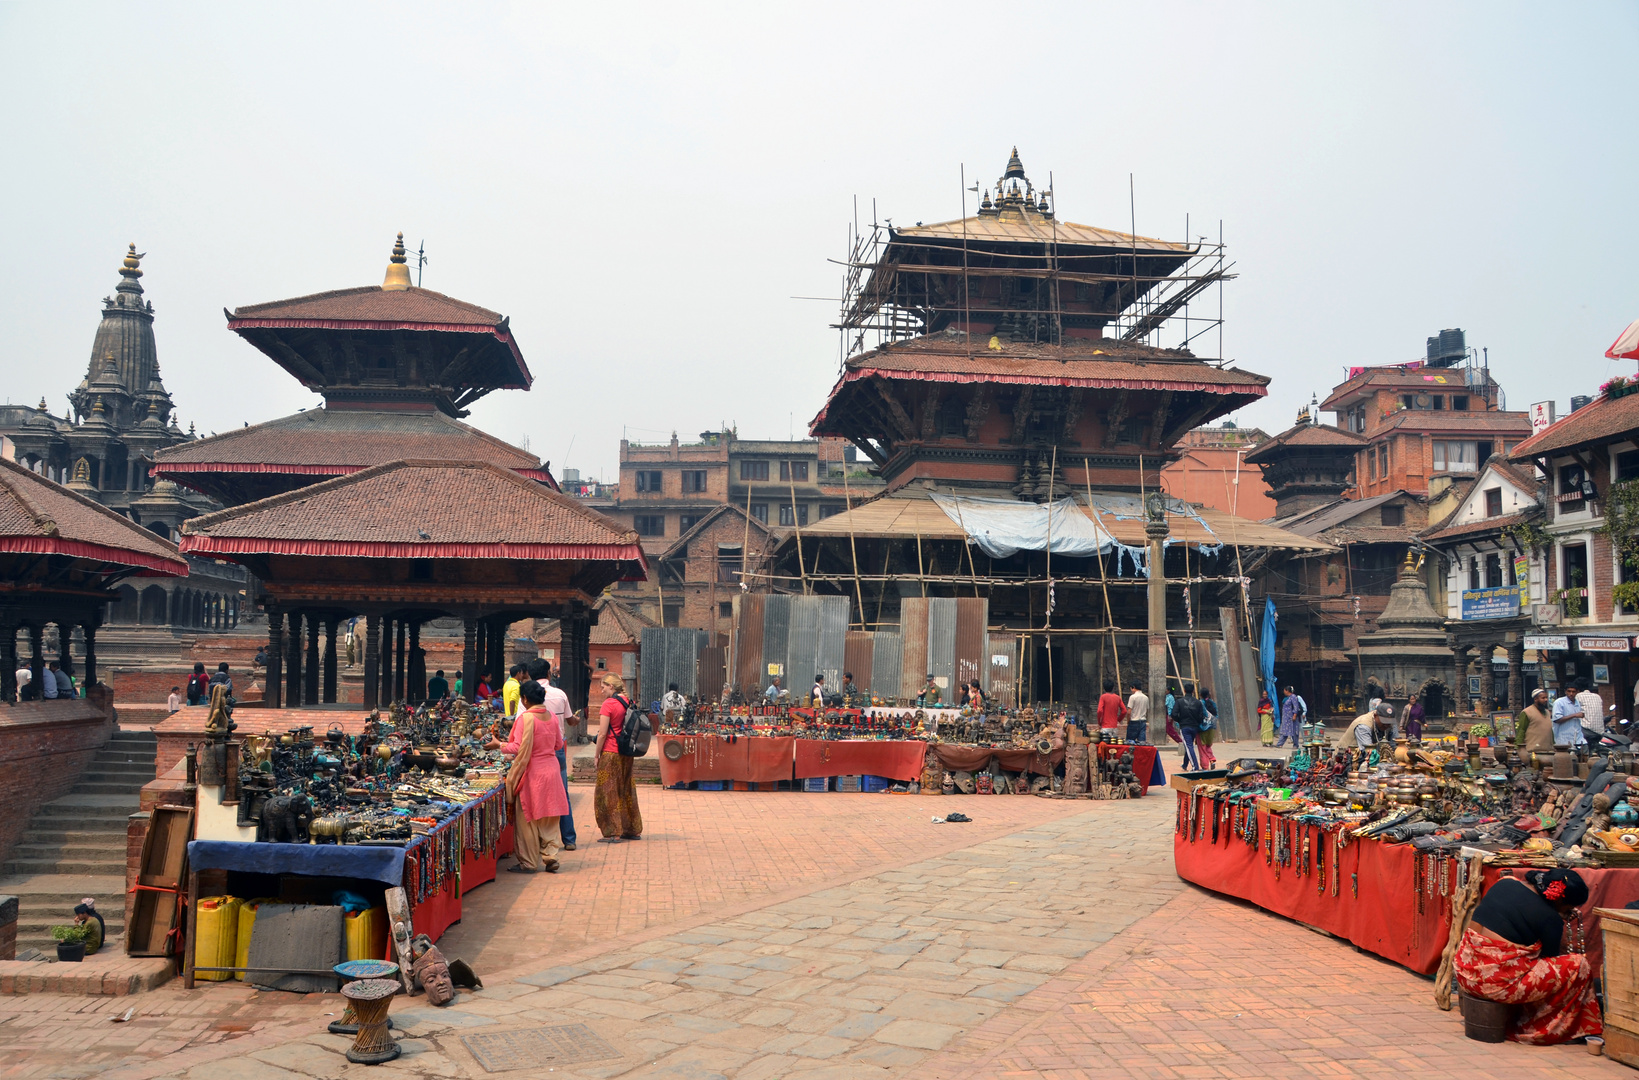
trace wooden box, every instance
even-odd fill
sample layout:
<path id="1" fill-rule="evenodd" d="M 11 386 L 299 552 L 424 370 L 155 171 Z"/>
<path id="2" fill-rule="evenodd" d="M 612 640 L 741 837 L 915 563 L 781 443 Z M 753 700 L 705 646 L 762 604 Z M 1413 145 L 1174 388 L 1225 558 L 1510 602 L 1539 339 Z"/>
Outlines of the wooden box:
<path id="1" fill-rule="evenodd" d="M 1603 934 L 1605 1002 L 1605 1055 L 1630 1066 L 1639 1067 L 1639 910 L 1598 908 L 1595 912 L 1599 917 Z"/>

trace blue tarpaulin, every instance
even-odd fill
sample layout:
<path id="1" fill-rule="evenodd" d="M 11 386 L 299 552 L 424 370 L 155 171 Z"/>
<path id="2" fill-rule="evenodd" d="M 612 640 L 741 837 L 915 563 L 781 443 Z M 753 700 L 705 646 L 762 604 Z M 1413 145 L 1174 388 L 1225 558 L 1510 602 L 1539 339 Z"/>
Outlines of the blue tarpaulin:
<path id="1" fill-rule="evenodd" d="M 381 882 L 390 887 L 403 886 L 405 847 L 346 845 L 325 845 L 195 840 L 188 844 L 189 865 L 192 871 L 216 870 L 361 879 Z"/>
<path id="2" fill-rule="evenodd" d="M 1274 664 L 1277 614 L 1275 604 L 1272 597 L 1266 598 L 1260 645 L 1260 667 L 1270 702 L 1275 703 L 1280 702 L 1274 675 Z"/>

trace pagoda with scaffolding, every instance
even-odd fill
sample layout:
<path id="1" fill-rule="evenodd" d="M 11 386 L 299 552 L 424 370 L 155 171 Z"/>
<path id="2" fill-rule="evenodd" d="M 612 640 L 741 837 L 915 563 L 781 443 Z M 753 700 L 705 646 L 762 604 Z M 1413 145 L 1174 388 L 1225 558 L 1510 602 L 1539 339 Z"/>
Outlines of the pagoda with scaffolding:
<path id="1" fill-rule="evenodd" d="M 968 656 L 957 655 L 951 671 L 1004 680 L 993 658 L 1014 653 L 1005 676 L 1020 698 L 1090 707 L 1105 677 L 1159 685 L 1163 666 L 1192 678 L 1209 659 L 1192 651 L 1197 639 L 1222 638 L 1220 607 L 1247 614 L 1238 562 L 1241 548 L 1330 549 L 1283 530 L 1164 496 L 1160 476 L 1183 434 L 1265 396 L 1268 378 L 1196 355 L 1188 345 L 1218 323 L 1189 315 L 1190 301 L 1231 276 L 1220 245 L 1172 242 L 1061 221 L 1051 192 L 1031 183 L 1016 151 L 973 217 L 907 228 L 874 225 L 853 242 L 840 324 L 846 360 L 809 434 L 848 439 L 868 457 L 886 490 L 851 510 L 794 531 L 779 547 L 765 583 L 775 591 L 848 596 L 856 632 L 900 634 L 908 658 L 913 642 L 940 638 L 941 605 L 984 603 Z M 1163 580 L 1164 610 L 1150 608 L 1149 583 Z"/>

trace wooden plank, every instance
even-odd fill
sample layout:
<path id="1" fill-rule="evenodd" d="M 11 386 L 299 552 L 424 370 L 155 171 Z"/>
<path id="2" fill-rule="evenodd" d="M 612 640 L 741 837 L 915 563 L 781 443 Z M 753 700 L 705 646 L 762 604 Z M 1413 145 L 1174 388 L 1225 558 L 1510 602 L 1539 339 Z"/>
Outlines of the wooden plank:
<path id="1" fill-rule="evenodd" d="M 401 980 L 407 995 L 413 992 L 410 973 L 412 961 L 409 946 L 414 934 L 409 902 L 405 890 L 399 887 L 385 889 L 385 902 L 389 919 L 389 936 L 398 960 Z"/>
<path id="2" fill-rule="evenodd" d="M 133 902 L 131 920 L 126 933 L 127 956 L 165 956 L 171 932 L 184 913 L 178 894 L 184 886 L 187 842 L 192 838 L 194 811 L 192 807 L 159 806 L 153 810 L 139 859 L 137 883 L 140 887 Z"/>

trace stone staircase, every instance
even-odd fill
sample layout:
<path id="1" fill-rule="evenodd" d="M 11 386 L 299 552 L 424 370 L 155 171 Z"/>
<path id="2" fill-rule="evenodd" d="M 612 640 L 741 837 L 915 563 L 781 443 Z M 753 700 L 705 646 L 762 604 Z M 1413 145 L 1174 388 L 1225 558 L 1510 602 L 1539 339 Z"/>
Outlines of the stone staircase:
<path id="1" fill-rule="evenodd" d="M 123 935 L 127 818 L 139 810 L 140 788 L 154 778 L 156 739 L 150 732 L 116 732 L 93 760 L 70 793 L 40 807 L 0 872 L 0 894 L 17 895 L 21 901 L 16 941 L 19 953 L 30 947 L 52 953 L 51 926 L 72 922 L 72 908 L 85 897 L 95 897 L 110 943 Z"/>

